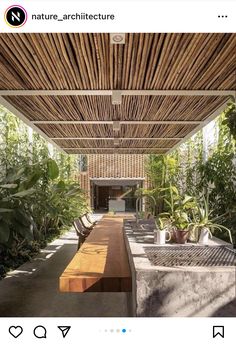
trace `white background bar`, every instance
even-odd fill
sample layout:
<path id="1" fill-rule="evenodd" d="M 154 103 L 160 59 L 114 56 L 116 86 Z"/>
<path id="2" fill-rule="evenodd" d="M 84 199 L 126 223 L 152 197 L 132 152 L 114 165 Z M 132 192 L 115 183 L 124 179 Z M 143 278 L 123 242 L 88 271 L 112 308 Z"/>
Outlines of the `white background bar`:
<path id="1" fill-rule="evenodd" d="M 1 32 L 102 32 L 235 32 L 236 12 L 236 1 L 191 1 L 136 1 L 89 1 L 60 1 L 56 2 L 52 1 L 18 1 L 19 4 L 25 8 L 28 13 L 28 20 L 26 24 L 20 28 L 12 28 L 7 25 L 4 20 L 4 13 L 7 7 L 18 3 L 16 2 L 1 0 L 0 5 Z M 116 18 L 112 21 L 98 21 L 90 20 L 78 21 L 74 20 L 58 21 L 53 20 L 36 21 L 31 19 L 32 14 L 57 14 L 61 17 L 65 14 L 85 13 L 95 13 L 114 14 Z M 218 15 L 227 15 L 227 18 L 218 18 Z"/>
<path id="2" fill-rule="evenodd" d="M 211 344 L 215 343 L 230 344 L 234 344 L 235 334 L 235 319 L 231 318 L 211 318 L 207 319 L 203 318 L 30 318 L 6 318 L 1 320 L 1 342 L 5 344 L 11 344 L 15 343 L 30 344 L 41 343 L 50 344 L 54 343 L 61 344 L 61 343 L 72 344 L 84 342 L 86 343 L 107 344 L 131 344 L 129 343 L 140 344 L 151 342 L 165 344 L 169 343 L 182 344 Z M 47 330 L 47 338 L 41 339 L 35 338 L 33 334 L 33 329 L 39 325 L 44 326 Z M 8 329 L 11 325 L 23 327 L 23 334 L 15 340 L 9 333 Z M 218 337 L 213 339 L 213 326 L 220 326 L 225 326 L 225 338 Z M 56 326 L 71 326 L 71 329 L 68 333 L 67 337 L 63 339 L 60 331 Z M 125 333 L 121 332 L 123 328 L 127 331 Z"/>

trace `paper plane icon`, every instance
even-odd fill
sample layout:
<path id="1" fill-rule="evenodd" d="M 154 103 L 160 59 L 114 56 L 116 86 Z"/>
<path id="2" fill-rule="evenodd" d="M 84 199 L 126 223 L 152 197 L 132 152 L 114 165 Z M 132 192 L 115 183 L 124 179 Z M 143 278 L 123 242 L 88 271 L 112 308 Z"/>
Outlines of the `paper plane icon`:
<path id="1" fill-rule="evenodd" d="M 63 338 L 65 338 L 66 337 L 68 333 L 71 328 L 71 326 L 59 326 L 57 327 L 61 330 Z"/>

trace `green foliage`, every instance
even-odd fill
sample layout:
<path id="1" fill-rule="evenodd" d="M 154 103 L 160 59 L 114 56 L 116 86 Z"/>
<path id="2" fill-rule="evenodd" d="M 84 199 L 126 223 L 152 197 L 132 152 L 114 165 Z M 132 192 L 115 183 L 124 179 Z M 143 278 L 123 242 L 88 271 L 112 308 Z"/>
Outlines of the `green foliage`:
<path id="1" fill-rule="evenodd" d="M 228 228 L 220 224 L 219 225 L 219 221 L 222 216 L 217 217 L 213 217 L 213 210 L 210 210 L 209 200 L 209 196 L 205 197 L 204 194 L 196 203 L 197 207 L 194 208 L 192 212 L 193 222 L 193 226 L 192 230 L 195 231 L 197 230 L 199 232 L 202 228 L 206 228 L 209 232 L 210 235 L 215 234 L 215 233 L 224 231 L 228 233 L 229 239 L 232 244 L 233 242 L 231 232 Z"/>
<path id="2" fill-rule="evenodd" d="M 169 185 L 170 181 L 174 181 L 174 177 L 177 173 L 178 169 L 178 164 L 176 160 L 171 156 L 159 155 L 154 155 L 150 155 L 146 165 L 146 170 L 147 174 L 152 186 L 152 190 L 142 190 L 143 194 L 150 195 L 155 198 L 156 202 L 156 213 L 162 212 L 164 208 L 164 195 L 163 190 Z"/>
<path id="3" fill-rule="evenodd" d="M 228 105 L 228 107 L 226 111 L 225 112 L 225 119 L 223 122 L 224 125 L 225 123 L 228 127 L 230 131 L 230 133 L 233 137 L 235 141 L 236 139 L 236 104 L 234 100 L 232 100 Z"/>
<path id="4" fill-rule="evenodd" d="M 87 210 L 86 198 L 77 181 L 73 178 L 77 175 L 76 164 L 76 157 L 68 156 L 49 147 L 46 141 L 37 134 L 33 132 L 18 119 L 4 108 L 0 106 L 0 258 L 1 262 L 0 275 L 9 269 L 17 266 L 39 251 L 40 247 L 44 246 L 56 236 L 59 236 L 61 232 L 70 227 L 74 219 Z"/>
<path id="5" fill-rule="evenodd" d="M 193 197 L 186 195 L 182 196 L 176 187 L 170 184 L 168 188 L 163 189 L 163 191 L 167 191 L 164 197 L 164 201 L 167 207 L 167 211 L 159 214 L 159 218 L 168 219 L 171 221 L 172 225 L 176 227 L 176 229 L 183 230 L 188 230 L 191 224 L 192 226 L 191 212 L 196 208 L 196 204 Z"/>
<path id="6" fill-rule="evenodd" d="M 150 155 L 148 163 L 147 169 L 151 183 L 151 189 L 159 191 L 156 193 L 161 201 L 163 199 L 160 190 L 161 185 L 167 185 L 171 183 L 177 187 L 181 196 L 187 194 L 199 199 L 202 194 L 208 194 L 208 201 L 211 214 L 211 219 L 215 218 L 219 219 L 219 225 L 231 229 L 236 245 L 236 165 L 235 142 L 235 103 L 230 103 L 224 112 L 215 120 L 214 143 L 206 147 L 204 140 L 203 130 L 200 130 L 196 135 L 170 154 L 164 157 L 160 156 Z M 222 231 L 219 226 L 219 236 L 223 239 L 228 240 L 228 234 L 226 230 Z M 159 208 L 159 212 L 169 211 L 168 203 L 162 202 L 162 207 Z M 170 165 L 166 162 L 172 159 Z M 165 198 L 169 195 L 165 193 Z M 213 130 L 211 134 L 213 137 Z"/>
<path id="7" fill-rule="evenodd" d="M 54 179 L 58 178 L 59 174 L 59 169 L 57 164 L 54 160 L 50 159 L 48 159 L 47 162 L 47 167 L 48 175 L 49 179 L 55 180 Z"/>

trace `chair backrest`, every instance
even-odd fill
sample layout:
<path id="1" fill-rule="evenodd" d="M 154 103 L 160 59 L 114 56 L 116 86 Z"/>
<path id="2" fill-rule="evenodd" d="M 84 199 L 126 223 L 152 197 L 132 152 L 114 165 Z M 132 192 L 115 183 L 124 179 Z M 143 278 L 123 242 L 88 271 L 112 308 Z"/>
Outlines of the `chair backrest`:
<path id="1" fill-rule="evenodd" d="M 87 219 L 89 222 L 90 223 L 93 225 L 95 224 L 95 222 L 92 218 L 90 213 L 86 213 L 85 215 Z"/>
<path id="2" fill-rule="evenodd" d="M 150 219 L 146 219 L 138 220 L 138 224 L 141 224 L 144 225 L 142 224 L 146 225 L 155 226 L 155 219 L 153 218 L 148 218 Z"/>
<path id="3" fill-rule="evenodd" d="M 85 229 L 80 220 L 81 219 L 75 219 L 73 223 L 74 227 L 76 231 L 77 235 L 82 235 L 80 234 L 84 235 Z"/>
<path id="4" fill-rule="evenodd" d="M 155 230 L 156 229 L 156 225 L 155 220 L 154 218 L 150 218 L 152 219 L 140 220 L 138 222 L 138 227 L 142 229 L 142 230 L 151 231 Z"/>
<path id="5" fill-rule="evenodd" d="M 93 224 L 90 223 L 85 215 L 84 215 L 80 218 L 82 223 L 82 224 L 85 228 L 90 229 L 93 227 Z"/>

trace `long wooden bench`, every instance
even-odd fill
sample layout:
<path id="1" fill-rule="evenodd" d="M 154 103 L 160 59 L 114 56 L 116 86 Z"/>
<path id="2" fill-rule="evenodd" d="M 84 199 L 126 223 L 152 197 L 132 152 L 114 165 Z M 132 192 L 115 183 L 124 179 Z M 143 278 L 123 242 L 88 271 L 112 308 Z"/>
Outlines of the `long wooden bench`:
<path id="1" fill-rule="evenodd" d="M 106 217 L 102 219 L 95 227 L 60 277 L 60 292 L 86 292 L 90 291 L 113 292 L 131 292 L 132 288 L 132 284 L 131 273 L 124 241 L 123 232 L 123 217 L 111 218 Z"/>

